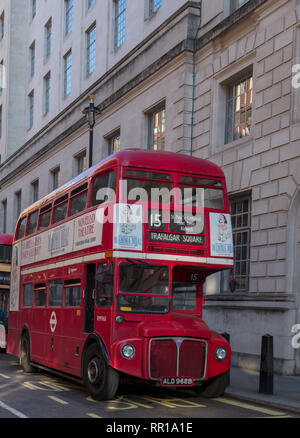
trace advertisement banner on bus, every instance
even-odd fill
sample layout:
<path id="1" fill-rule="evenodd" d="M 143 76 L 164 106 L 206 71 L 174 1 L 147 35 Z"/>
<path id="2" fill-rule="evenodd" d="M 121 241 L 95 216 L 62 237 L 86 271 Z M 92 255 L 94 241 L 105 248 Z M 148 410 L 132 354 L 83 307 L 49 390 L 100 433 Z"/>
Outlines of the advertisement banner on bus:
<path id="1" fill-rule="evenodd" d="M 210 228 L 211 250 L 211 256 L 229 257 L 233 257 L 233 249 L 232 234 L 231 219 L 230 214 L 216 213 L 210 213 Z"/>
<path id="2" fill-rule="evenodd" d="M 143 240 L 142 205 L 120 203 L 114 205 L 114 235 L 113 237 L 114 249 L 121 249 L 136 250 L 141 251 L 143 246 Z"/>

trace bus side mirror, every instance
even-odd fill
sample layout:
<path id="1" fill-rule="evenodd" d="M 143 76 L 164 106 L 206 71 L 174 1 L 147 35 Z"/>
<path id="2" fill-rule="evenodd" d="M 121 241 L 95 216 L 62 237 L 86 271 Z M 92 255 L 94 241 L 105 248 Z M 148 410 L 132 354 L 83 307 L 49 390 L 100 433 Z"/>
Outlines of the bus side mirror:
<path id="1" fill-rule="evenodd" d="M 229 286 L 232 293 L 236 290 L 237 283 L 235 279 L 233 278 L 232 278 L 229 283 Z"/>

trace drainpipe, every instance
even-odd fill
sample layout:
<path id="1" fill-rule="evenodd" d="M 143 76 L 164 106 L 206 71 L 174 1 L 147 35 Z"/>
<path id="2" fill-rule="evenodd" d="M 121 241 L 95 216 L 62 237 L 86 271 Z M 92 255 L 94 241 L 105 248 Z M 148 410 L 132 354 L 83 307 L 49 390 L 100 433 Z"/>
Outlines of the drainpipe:
<path id="1" fill-rule="evenodd" d="M 191 122 L 191 128 L 190 149 L 190 154 L 192 157 L 193 153 L 193 142 L 194 122 L 195 102 L 195 92 L 196 72 L 196 45 L 198 36 L 201 26 L 201 5 L 200 3 L 199 14 L 199 22 L 197 30 L 195 35 L 193 39 L 193 66 L 192 87 L 192 101 Z"/>

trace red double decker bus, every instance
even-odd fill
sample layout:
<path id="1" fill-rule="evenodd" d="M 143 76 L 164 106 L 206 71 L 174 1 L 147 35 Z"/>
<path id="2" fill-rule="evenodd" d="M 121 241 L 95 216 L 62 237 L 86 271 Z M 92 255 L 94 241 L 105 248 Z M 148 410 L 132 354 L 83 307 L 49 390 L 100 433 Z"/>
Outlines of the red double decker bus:
<path id="1" fill-rule="evenodd" d="M 225 179 L 222 170 L 213 163 L 181 154 L 128 148 L 109 157 L 23 211 L 17 223 L 13 245 L 8 344 L 8 352 L 19 357 L 24 370 L 28 373 L 37 367 L 45 367 L 81 379 L 92 397 L 99 400 L 113 397 L 117 390 L 120 375 L 127 375 L 153 382 L 158 385 L 195 387 L 205 396 L 216 396 L 224 393 L 230 362 L 230 346 L 222 336 L 210 330 L 202 319 L 203 285 L 207 275 L 225 269 L 233 269 L 231 225 Z"/>
<path id="2" fill-rule="evenodd" d="M 10 290 L 10 281 L 11 259 L 11 252 L 12 248 L 13 236 L 5 234 L 0 234 L 0 349 L 5 350 L 6 346 L 6 341 L 8 321 L 9 294 Z"/>

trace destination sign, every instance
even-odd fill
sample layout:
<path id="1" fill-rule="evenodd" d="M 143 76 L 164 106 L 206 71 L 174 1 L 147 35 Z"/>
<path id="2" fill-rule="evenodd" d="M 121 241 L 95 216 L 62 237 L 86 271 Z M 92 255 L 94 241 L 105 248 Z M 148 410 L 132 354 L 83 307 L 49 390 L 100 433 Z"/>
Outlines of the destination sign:
<path id="1" fill-rule="evenodd" d="M 149 232 L 148 235 L 148 240 L 154 242 L 159 242 L 183 244 L 196 245 L 204 245 L 204 236 L 198 235 L 179 234 L 177 233 L 155 232 Z"/>
<path id="2" fill-rule="evenodd" d="M 200 234 L 204 232 L 204 214 L 195 214 L 187 212 L 170 212 L 170 231 L 177 232 L 182 232 L 190 234 Z"/>

